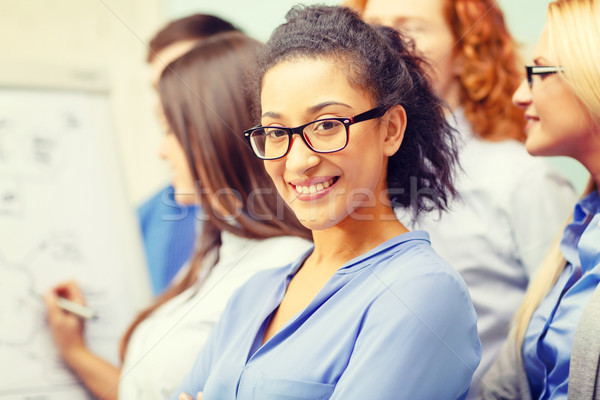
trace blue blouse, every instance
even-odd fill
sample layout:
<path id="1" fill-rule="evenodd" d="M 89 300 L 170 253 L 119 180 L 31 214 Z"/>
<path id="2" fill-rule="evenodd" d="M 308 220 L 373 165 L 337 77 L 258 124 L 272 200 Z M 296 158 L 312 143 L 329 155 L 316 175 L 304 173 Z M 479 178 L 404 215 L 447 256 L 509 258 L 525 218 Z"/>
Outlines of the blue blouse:
<path id="1" fill-rule="evenodd" d="M 466 397 L 473 372 L 479 363 L 481 350 L 476 327 L 476 316 L 466 287 L 461 277 L 431 249 L 427 232 L 418 231 L 403 234 L 344 264 L 325 285 L 308 306 L 296 315 L 262 346 L 262 339 L 270 318 L 281 302 L 290 281 L 310 252 L 294 263 L 283 268 L 261 272 L 249 280 L 232 298 L 191 371 L 173 396 L 173 400 L 182 392 L 193 394 L 203 390 L 203 400 L 228 399 L 462 399 Z"/>
<path id="2" fill-rule="evenodd" d="M 167 186 L 159 191 L 140 206 L 137 210 L 144 246 L 148 269 L 154 295 L 159 295 L 168 287 L 174 277 L 180 269 L 190 258 L 194 249 L 198 220 L 196 216 L 200 206 L 187 206 L 176 203 L 174 199 L 174 190 L 173 186 Z"/>
<path id="3" fill-rule="evenodd" d="M 567 262 L 567 266 L 555 285 L 534 313 L 527 330 L 522 349 L 524 365 L 534 399 L 566 399 L 567 395 L 570 358 L 574 334 L 582 312 L 600 281 L 600 200 L 597 190 L 580 201 L 575 207 L 573 222 L 566 227 L 560 245 L 561 250 Z"/>

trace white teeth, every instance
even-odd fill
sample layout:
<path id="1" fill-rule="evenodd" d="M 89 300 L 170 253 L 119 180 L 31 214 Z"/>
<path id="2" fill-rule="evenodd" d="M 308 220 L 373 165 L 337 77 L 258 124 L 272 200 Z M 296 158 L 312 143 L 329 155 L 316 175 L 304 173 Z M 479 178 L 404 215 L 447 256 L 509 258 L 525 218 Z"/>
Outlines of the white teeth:
<path id="1" fill-rule="evenodd" d="M 302 186 L 296 186 L 296 190 L 298 193 L 307 194 L 313 194 L 326 188 L 330 187 L 333 183 L 335 179 L 336 178 L 332 178 L 331 180 L 323 182 L 317 183 L 316 185 Z"/>

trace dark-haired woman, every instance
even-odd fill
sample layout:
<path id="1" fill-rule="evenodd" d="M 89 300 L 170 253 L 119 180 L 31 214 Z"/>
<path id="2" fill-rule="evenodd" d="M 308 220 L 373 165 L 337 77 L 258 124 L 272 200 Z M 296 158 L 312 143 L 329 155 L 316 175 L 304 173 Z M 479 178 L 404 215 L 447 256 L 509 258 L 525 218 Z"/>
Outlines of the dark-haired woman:
<path id="1" fill-rule="evenodd" d="M 261 44 L 238 32 L 219 34 L 207 39 L 173 62 L 164 70 L 159 83 L 159 92 L 169 130 L 160 151 L 172 164 L 174 188 L 180 193 L 189 188 L 195 188 L 196 197 L 206 215 L 196 251 L 185 276 L 180 277 L 151 307 L 141 313 L 126 332 L 122 342 L 121 356 L 124 361 L 120 370 L 98 357 L 84 343 L 82 321 L 58 308 L 56 302 L 58 294 L 82 303 L 84 298 L 73 283 L 57 288 L 47 296 L 49 322 L 60 352 L 66 362 L 96 398 L 110 399 L 118 397 L 122 399 L 162 399 L 168 397 L 192 365 L 196 354 L 202 347 L 232 293 L 257 271 L 287 264 L 308 249 L 310 234 L 283 204 L 260 161 L 249 152 L 246 143 L 235 135 L 250 123 L 250 99 L 243 90 L 249 66 Z"/>
<path id="2" fill-rule="evenodd" d="M 254 152 L 261 159 L 281 196 L 313 235 L 314 247 L 289 266 L 259 273 L 237 291 L 191 371 L 174 396 L 184 393 L 194 396 L 203 391 L 203 399 L 464 399 L 481 355 L 475 314 L 466 286 L 460 276 L 431 249 L 427 232 L 411 232 L 396 219 L 392 205 L 408 208 L 416 217 L 425 210 L 444 210 L 455 192 L 451 180 L 456 151 L 441 103 L 423 77 L 420 63 L 393 29 L 370 27 L 349 9 L 337 7 L 309 7 L 290 10 L 287 23 L 277 28 L 258 60 L 255 99 L 260 98 L 260 125 L 244 132 Z"/>

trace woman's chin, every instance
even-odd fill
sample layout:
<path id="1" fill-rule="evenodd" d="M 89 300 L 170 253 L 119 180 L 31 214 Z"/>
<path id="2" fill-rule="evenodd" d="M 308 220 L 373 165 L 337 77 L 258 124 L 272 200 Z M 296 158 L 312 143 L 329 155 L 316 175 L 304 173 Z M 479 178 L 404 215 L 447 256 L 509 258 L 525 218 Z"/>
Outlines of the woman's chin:
<path id="1" fill-rule="evenodd" d="M 308 229 L 312 231 L 326 230 L 331 227 L 336 225 L 339 221 L 334 217 L 326 215 L 319 215 L 314 213 L 306 212 L 295 212 L 295 214 L 301 224 Z"/>
<path id="2" fill-rule="evenodd" d="M 177 191 L 175 191 L 174 195 L 174 199 L 177 204 L 184 206 L 192 206 L 197 204 L 196 200 L 195 195 L 188 192 L 186 193 L 177 193 Z"/>
<path id="3" fill-rule="evenodd" d="M 540 143 L 535 141 L 528 138 L 525 144 L 527 152 L 531 155 L 536 157 L 545 156 L 558 156 L 562 155 L 550 146 L 545 146 Z"/>

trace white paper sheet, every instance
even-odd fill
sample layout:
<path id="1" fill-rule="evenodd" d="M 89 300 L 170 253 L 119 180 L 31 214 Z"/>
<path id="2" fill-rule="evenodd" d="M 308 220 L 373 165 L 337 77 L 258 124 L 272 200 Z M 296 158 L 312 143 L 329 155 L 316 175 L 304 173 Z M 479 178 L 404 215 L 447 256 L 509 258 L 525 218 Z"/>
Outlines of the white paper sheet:
<path id="1" fill-rule="evenodd" d="M 106 93 L 39 89 L 13 89 L 0 87 L 0 399 L 84 399 L 88 396 L 57 354 L 45 322 L 45 308 L 39 295 L 61 281 L 74 279 L 81 285 L 89 306 L 98 312 L 99 318 L 86 324 L 86 337 L 92 349 L 112 362 L 117 362 L 118 340 L 138 309 L 149 300 L 148 283 L 133 212 L 124 193 Z"/>

